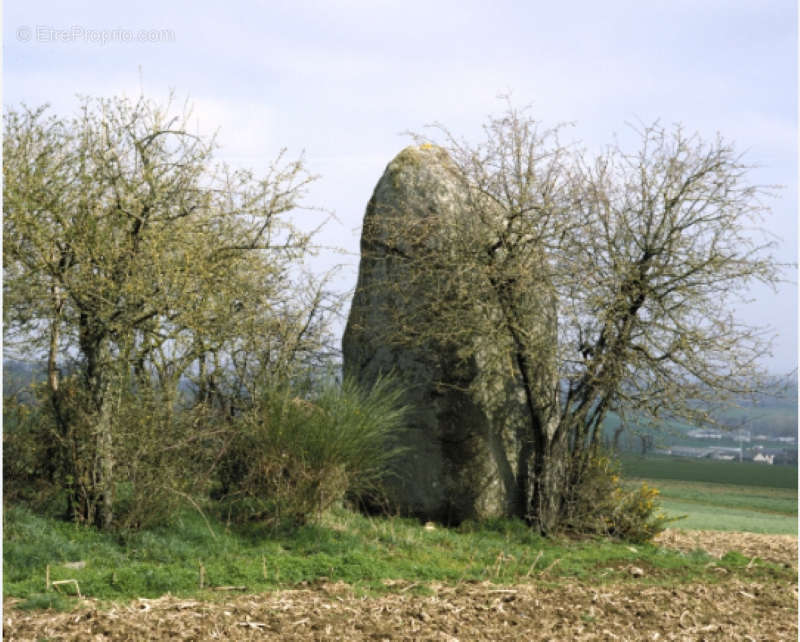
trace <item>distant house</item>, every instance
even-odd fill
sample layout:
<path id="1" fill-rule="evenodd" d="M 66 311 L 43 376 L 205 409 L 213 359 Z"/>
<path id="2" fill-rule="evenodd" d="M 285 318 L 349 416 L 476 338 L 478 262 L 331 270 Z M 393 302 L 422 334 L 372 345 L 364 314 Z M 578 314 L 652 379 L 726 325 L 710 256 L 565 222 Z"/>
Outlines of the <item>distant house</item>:
<path id="1" fill-rule="evenodd" d="M 722 439 L 722 436 L 721 432 L 704 429 L 695 429 L 687 432 L 687 436 L 698 439 Z"/>
<path id="2" fill-rule="evenodd" d="M 745 459 L 755 462 L 765 463 L 775 465 L 797 465 L 798 458 L 796 449 L 788 448 L 781 449 L 771 448 L 765 448 L 761 445 L 745 452 Z"/>
<path id="3" fill-rule="evenodd" d="M 673 456 L 702 458 L 710 456 L 713 451 L 709 448 L 699 448 L 684 446 L 674 446 L 670 449 Z"/>
<path id="4" fill-rule="evenodd" d="M 733 447 L 715 447 L 717 446 L 709 448 L 710 452 L 707 456 L 713 459 L 730 461 L 735 459 L 739 459 L 742 457 L 742 453 L 741 449 Z"/>

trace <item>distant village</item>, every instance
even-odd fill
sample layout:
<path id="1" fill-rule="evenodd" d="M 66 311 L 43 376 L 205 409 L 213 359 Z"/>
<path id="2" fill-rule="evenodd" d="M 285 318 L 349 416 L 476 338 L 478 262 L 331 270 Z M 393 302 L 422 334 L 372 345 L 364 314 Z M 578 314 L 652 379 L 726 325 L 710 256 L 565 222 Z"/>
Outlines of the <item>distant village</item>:
<path id="1" fill-rule="evenodd" d="M 695 429 L 687 432 L 687 437 L 699 440 L 733 440 L 739 443 L 739 447 L 705 445 L 699 446 L 671 446 L 655 452 L 666 455 L 734 461 L 748 461 L 773 465 L 781 464 L 788 465 L 798 465 L 797 436 L 785 436 L 779 437 L 761 434 L 753 435 L 751 431 L 741 430 L 731 433 L 705 429 Z M 782 447 L 774 447 L 777 442 Z"/>

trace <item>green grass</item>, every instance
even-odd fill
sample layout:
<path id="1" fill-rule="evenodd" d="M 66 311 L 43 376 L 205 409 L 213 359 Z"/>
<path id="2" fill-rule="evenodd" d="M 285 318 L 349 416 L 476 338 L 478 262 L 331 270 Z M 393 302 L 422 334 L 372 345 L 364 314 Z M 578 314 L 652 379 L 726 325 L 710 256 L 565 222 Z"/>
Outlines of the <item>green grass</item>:
<path id="1" fill-rule="evenodd" d="M 458 529 L 426 529 L 413 519 L 368 518 L 342 509 L 327 512 L 320 523 L 278 532 L 255 526 L 232 528 L 212 519 L 210 525 L 196 512 L 184 514 L 171 525 L 119 536 L 31 514 L 26 508 L 8 506 L 4 515 L 4 595 L 25 598 L 22 607 L 65 609 L 72 603 L 68 596 L 45 591 L 45 570 L 49 565 L 51 580 L 76 579 L 83 595 L 111 601 L 170 594 L 211 599 L 222 594 L 210 590 L 216 586 L 243 586 L 252 593 L 325 581 L 344 581 L 363 593 L 397 590 L 424 592 L 431 581 L 449 583 L 491 581 L 501 584 L 524 582 L 554 582 L 566 577 L 594 584 L 629 580 L 626 569 L 633 564 L 646 569 L 645 583 L 719 582 L 710 557 L 701 552 L 686 555 L 649 545 L 633 546 L 609 539 L 565 540 L 540 538 L 519 521 L 498 520 L 480 524 L 465 524 Z M 628 484 L 635 484 L 634 475 L 660 489 L 663 509 L 670 516 L 689 515 L 672 527 L 797 534 L 797 498 L 796 469 L 774 466 L 660 458 L 627 457 L 622 461 Z M 750 581 L 760 577 L 790 577 L 792 571 L 764 563 L 745 569 L 735 554 L 718 561 L 733 574 L 746 573 Z M 63 563 L 85 561 L 85 568 L 73 569 Z M 205 586 L 200 588 L 201 566 Z"/>
<path id="2" fill-rule="evenodd" d="M 460 528 L 427 530 L 414 520 L 366 517 L 340 509 L 326 514 L 321 523 L 276 533 L 257 528 L 227 530 L 223 524 L 212 521 L 213 535 L 199 514 L 186 514 L 169 528 L 155 529 L 121 537 L 37 516 L 21 508 L 8 507 L 4 517 L 4 594 L 28 599 L 24 606 L 63 608 L 70 600 L 45 592 L 45 568 L 50 565 L 51 580 L 77 579 L 82 594 L 108 601 L 165 595 L 208 598 L 221 595 L 208 589 L 215 586 L 243 586 L 252 593 L 325 581 L 343 581 L 363 592 L 393 591 L 383 581 L 399 579 L 404 590 L 425 591 L 430 581 L 450 583 L 490 581 L 502 584 L 536 581 L 550 582 L 566 577 L 596 584 L 629 579 L 626 568 L 633 565 L 647 569 L 646 583 L 678 583 L 686 581 L 717 582 L 720 576 L 707 566 L 712 560 L 702 552 L 687 555 L 649 545 L 632 546 L 614 540 L 546 540 L 534 534 L 519 521 L 500 520 L 483 524 L 465 524 Z M 789 572 L 767 563 L 747 570 L 748 578 Z M 86 561 L 84 569 L 65 568 L 65 562 Z M 199 588 L 201 563 L 204 570 L 204 588 Z M 730 571 L 739 572 L 733 562 Z"/>
<path id="3" fill-rule="evenodd" d="M 755 511 L 762 513 L 773 513 L 785 516 L 797 516 L 797 491 L 789 489 L 732 485 L 726 484 L 662 480 L 658 480 L 657 486 L 662 500 L 671 500 L 712 505 L 719 508 Z"/>
<path id="4" fill-rule="evenodd" d="M 684 515 L 688 517 L 669 525 L 672 527 L 691 530 L 696 529 L 794 535 L 798 535 L 797 516 L 791 517 L 775 513 L 765 513 L 746 509 L 720 508 L 712 504 L 700 504 L 675 500 L 665 500 L 661 502 L 663 511 L 669 516 L 680 516 Z"/>
<path id="5" fill-rule="evenodd" d="M 672 523 L 670 527 L 684 529 L 698 529 L 798 535 L 797 510 L 797 494 L 794 490 L 682 481 L 649 479 L 645 480 L 629 480 L 625 485 L 632 487 L 643 481 L 660 490 L 659 502 L 663 511 L 670 517 L 687 516 L 679 521 Z"/>
<path id="6" fill-rule="evenodd" d="M 702 529 L 798 535 L 798 517 L 797 468 L 792 467 L 733 462 L 722 462 L 665 457 L 642 458 L 629 456 L 622 458 L 623 470 L 630 486 L 643 480 L 660 491 L 660 505 L 668 516 L 674 517 L 686 515 L 685 519 L 672 523 L 672 527 L 684 529 Z"/>

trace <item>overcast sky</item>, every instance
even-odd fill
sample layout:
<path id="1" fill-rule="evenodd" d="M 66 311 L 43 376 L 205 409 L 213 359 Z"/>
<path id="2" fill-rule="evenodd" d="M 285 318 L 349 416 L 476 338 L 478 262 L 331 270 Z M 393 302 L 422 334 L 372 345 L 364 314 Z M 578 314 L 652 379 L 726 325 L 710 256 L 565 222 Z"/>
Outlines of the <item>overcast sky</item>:
<path id="1" fill-rule="evenodd" d="M 720 132 L 762 168 L 752 173 L 753 182 L 785 185 L 766 226 L 783 240 L 778 257 L 796 263 L 797 233 L 797 10 L 795 0 L 680 0 L 517 2 L 339 0 L 324 2 L 289 1 L 167 2 L 49 2 L 6 0 L 3 9 L 3 101 L 6 105 L 51 103 L 56 113 L 74 113 L 77 96 L 144 95 L 163 102 L 171 90 L 193 103 L 201 132 L 218 130 L 222 157 L 233 164 L 262 170 L 283 146 L 295 155 L 305 151 L 310 171 L 322 175 L 309 196 L 309 203 L 334 210 L 340 222 L 326 228 L 322 241 L 352 251 L 342 289 L 354 287 L 360 226 L 367 201 L 387 162 L 410 141 L 403 133 L 439 120 L 459 135 L 476 140 L 485 117 L 502 109 L 498 94 L 512 92 L 515 104 L 533 104 L 533 115 L 547 124 L 574 120 L 574 137 L 594 149 L 625 133 L 627 121 L 678 123 L 709 138 Z M 747 322 L 771 326 L 778 335 L 769 368 L 785 372 L 797 366 L 797 301 L 795 283 L 778 291 L 754 290 L 755 303 L 738 310 Z"/>

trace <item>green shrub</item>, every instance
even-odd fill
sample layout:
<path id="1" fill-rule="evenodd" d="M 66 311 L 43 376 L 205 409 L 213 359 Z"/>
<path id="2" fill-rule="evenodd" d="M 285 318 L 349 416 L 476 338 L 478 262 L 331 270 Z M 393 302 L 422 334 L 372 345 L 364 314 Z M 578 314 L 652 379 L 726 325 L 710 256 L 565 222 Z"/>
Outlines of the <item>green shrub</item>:
<path id="1" fill-rule="evenodd" d="M 669 518 L 659 510 L 657 502 L 658 490 L 643 483 L 638 489 L 626 490 L 621 484 L 619 463 L 606 454 L 597 453 L 589 456 L 578 481 L 570 487 L 564 505 L 564 529 L 572 533 L 611 536 L 636 543 L 647 542 L 665 529 L 665 525 L 677 518 Z"/>
<path id="2" fill-rule="evenodd" d="M 302 524 L 315 517 L 350 493 L 357 496 L 377 489 L 393 458 L 399 452 L 392 439 L 403 428 L 405 409 L 400 405 L 401 393 L 388 379 L 381 379 L 368 391 L 348 379 L 340 386 L 327 384 L 313 397 L 306 399 L 297 396 L 290 387 L 268 391 L 234 422 L 232 441 L 219 469 L 221 505 L 229 519 L 238 522 L 255 520 L 274 525 L 285 523 Z"/>
<path id="3" fill-rule="evenodd" d="M 114 527 L 123 530 L 135 529 L 169 522 L 180 506 L 193 497 L 200 497 L 207 493 L 215 455 L 220 449 L 219 429 L 209 417 L 207 408 L 184 409 L 155 388 L 140 386 L 117 395 L 112 418 L 112 436 L 114 467 Z M 78 377 L 64 377 L 58 392 L 56 412 L 52 394 L 43 383 L 35 387 L 33 400 L 23 405 L 12 398 L 4 400 L 4 504 L 24 504 L 39 514 L 64 517 L 92 525 L 101 498 L 96 487 L 98 472 L 97 439 L 92 415 L 85 411 L 88 404 Z"/>
<path id="4" fill-rule="evenodd" d="M 213 415 L 207 407 L 181 408 L 171 399 L 166 399 L 155 391 L 143 389 L 122 397 L 115 415 L 114 431 L 116 468 L 115 503 L 115 527 L 124 530 L 136 529 L 169 523 L 182 508 L 206 497 L 212 477 L 214 456 L 221 448 L 220 443 L 224 429 L 215 423 Z"/>
<path id="5" fill-rule="evenodd" d="M 11 396 L 4 399 L 3 410 L 3 505 L 20 503 L 29 506 L 37 512 L 54 516 L 67 510 L 67 498 L 63 488 L 64 450 L 59 441 L 50 407 L 41 403 L 22 403 L 15 397 Z M 32 394 L 38 394 L 37 387 L 32 387 Z"/>

